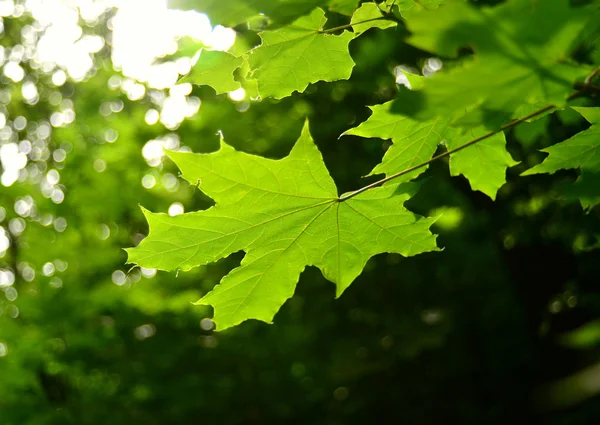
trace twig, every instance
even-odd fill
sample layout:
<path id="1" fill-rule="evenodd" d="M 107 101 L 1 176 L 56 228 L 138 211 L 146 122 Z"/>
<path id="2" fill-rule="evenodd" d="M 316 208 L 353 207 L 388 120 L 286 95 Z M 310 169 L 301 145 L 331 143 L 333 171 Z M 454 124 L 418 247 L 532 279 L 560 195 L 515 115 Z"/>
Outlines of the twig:
<path id="1" fill-rule="evenodd" d="M 374 21 L 383 20 L 391 20 L 395 22 L 397 21 L 386 16 L 380 16 L 382 17 L 373 18 L 348 24 L 343 25 L 336 27 L 319 31 L 319 33 L 321 33 L 325 34 L 351 28 L 356 25 L 358 25 Z"/>
<path id="2" fill-rule="evenodd" d="M 590 85 L 593 79 L 600 74 L 600 67 L 597 67 L 593 72 L 588 75 L 584 81 L 584 85 Z"/>

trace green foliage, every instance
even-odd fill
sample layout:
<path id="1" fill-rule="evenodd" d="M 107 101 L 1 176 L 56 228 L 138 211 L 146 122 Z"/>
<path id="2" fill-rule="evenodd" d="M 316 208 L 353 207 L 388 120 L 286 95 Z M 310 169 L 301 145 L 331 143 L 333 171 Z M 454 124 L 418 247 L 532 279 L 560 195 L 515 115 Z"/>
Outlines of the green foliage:
<path id="1" fill-rule="evenodd" d="M 358 6 L 361 0 L 330 0 L 328 4 L 331 11 L 346 15 L 352 15 L 355 10 Z"/>
<path id="2" fill-rule="evenodd" d="M 589 67 L 575 64 L 567 60 L 589 17 L 590 11 L 583 7 L 572 8 L 567 0 L 539 2 L 524 0 L 507 2 L 498 6 L 478 8 L 459 0 L 450 0 L 437 9 L 414 9 L 406 15 L 407 26 L 411 33 L 408 42 L 414 46 L 443 57 L 455 58 L 460 48 L 471 48 L 475 53 L 449 71 L 431 78 L 421 91 L 400 93 L 395 103 L 397 111 L 424 118 L 447 116 L 462 120 L 465 109 L 482 116 L 484 122 L 493 126 L 515 116 L 515 110 L 523 104 L 553 104 L 561 108 L 565 103 L 567 96 L 572 93 L 573 82 L 589 73 Z"/>
<path id="3" fill-rule="evenodd" d="M 183 36 L 176 53 L 167 48 L 155 59 L 158 67 L 136 81 L 131 67 L 117 63 L 121 14 L 131 3 L 89 18 L 102 2 L 68 2 L 71 11 L 45 30 L 48 16 L 30 12 L 44 2 L 19 2 L 12 13 L 10 0 L 1 2 L 0 147 L 0 418 L 2 425 L 185 424 L 208 420 L 222 425 L 300 423 L 320 425 L 373 423 L 375 416 L 408 423 L 589 425 L 600 421 L 597 385 L 599 302 L 600 178 L 596 162 L 599 86 L 600 45 L 598 1 L 484 0 L 466 2 L 427 0 L 365 1 L 191 1 L 187 4 L 209 12 L 211 23 L 235 25 L 236 43 L 226 52 L 205 50 L 187 77 L 174 86 L 154 84 L 158 73 L 185 72 L 196 52 L 212 43 Z M 164 29 L 145 9 L 160 2 L 140 2 L 139 28 L 125 27 L 143 49 Z M 95 51 L 61 66 L 47 61 L 48 48 L 63 57 L 92 45 Z M 326 69 L 328 58 L 312 46 L 333 43 L 345 66 Z M 197 19 L 198 15 L 165 11 L 165 24 Z M 302 37 L 270 46 L 268 39 L 301 33 Z M 70 76 L 71 65 L 89 64 L 86 75 Z M 144 267 L 127 267 L 127 245 L 132 258 Z M 296 48 L 309 39 L 309 55 Z M 68 37 L 51 38 L 64 29 Z"/>
<path id="4" fill-rule="evenodd" d="M 376 3 L 372 2 L 361 4 L 360 8 L 356 9 L 352 15 L 351 22 L 354 33 L 357 35 L 371 28 L 387 29 L 388 28 L 395 27 L 398 23 L 388 20 L 382 20 L 383 15 L 382 10 Z"/>
<path id="5" fill-rule="evenodd" d="M 550 155 L 543 162 L 527 170 L 523 175 L 529 175 L 543 173 L 552 173 L 564 169 L 579 169 L 581 174 L 578 179 L 564 194 L 569 198 L 578 198 L 583 206 L 588 208 L 600 203 L 599 177 L 600 173 L 600 157 L 598 148 L 600 140 L 600 108 L 594 108 L 574 107 L 586 120 L 592 124 L 590 128 L 580 132 L 566 140 L 543 150 Z"/>
<path id="6" fill-rule="evenodd" d="M 428 230 L 432 223 L 432 219 L 420 219 L 402 206 L 410 195 L 402 187 L 386 186 L 358 195 L 341 203 L 335 185 L 328 173 L 305 125 L 302 134 L 289 155 L 283 160 L 271 160 L 238 152 L 223 142 L 218 152 L 210 154 L 169 153 L 171 157 L 181 170 L 185 179 L 199 186 L 217 205 L 205 211 L 173 217 L 145 212 L 152 232 L 138 247 L 129 250 L 129 260 L 144 267 L 166 270 L 186 270 L 215 261 L 243 249 L 247 254 L 239 267 L 226 276 L 216 288 L 200 300 L 199 304 L 213 305 L 215 311 L 214 320 L 221 331 L 250 318 L 270 322 L 283 303 L 292 296 L 300 274 L 308 264 L 318 267 L 327 279 L 336 283 L 338 297 L 361 272 L 369 258 L 378 253 L 391 252 L 408 256 L 436 249 L 435 239 Z"/>
<path id="7" fill-rule="evenodd" d="M 579 168 L 585 173 L 586 171 L 595 172 L 600 172 L 600 157 L 598 154 L 598 143 L 600 136 L 600 108 L 574 108 L 593 125 L 590 128 L 579 133 L 568 139 L 542 151 L 549 153 L 548 158 L 538 165 L 526 171 L 523 175 L 528 175 L 540 173 L 553 173 L 562 169 L 568 169 Z"/>
<path id="8" fill-rule="evenodd" d="M 506 143 L 504 135 L 501 131 L 469 148 L 461 150 L 453 154 L 450 159 L 450 175 L 463 175 L 468 179 L 473 190 L 479 190 L 495 200 L 497 191 L 506 181 L 506 169 L 517 164 L 506 150 Z M 478 128 L 465 131 L 458 136 L 451 138 L 446 145 L 450 150 L 458 148 L 464 144 L 485 134 L 485 128 Z"/>
<path id="9" fill-rule="evenodd" d="M 210 17 L 214 24 L 219 24 L 232 27 L 246 22 L 253 17 L 263 13 L 274 22 L 283 24 L 288 23 L 303 15 L 308 13 L 316 7 L 329 3 L 325 0 L 283 0 L 279 1 L 265 0 L 228 0 L 226 4 L 221 0 L 170 0 L 170 4 L 175 8 L 186 9 L 193 9 L 205 13 Z"/>
<path id="10" fill-rule="evenodd" d="M 419 121 L 403 115 L 394 114 L 390 111 L 393 101 L 380 105 L 376 105 L 370 108 L 373 113 L 367 120 L 356 127 L 346 131 L 343 135 L 353 135 L 370 138 L 375 137 L 392 140 L 393 144 L 386 152 L 381 163 L 373 169 L 372 174 L 384 173 L 389 176 L 429 160 L 437 149 L 439 144 L 446 140 L 446 131 L 448 127 L 448 119 L 439 118 L 429 121 Z M 401 177 L 401 181 L 409 181 L 424 172 L 427 168 L 423 167 Z"/>
<path id="11" fill-rule="evenodd" d="M 399 0 L 395 2 L 388 0 L 387 4 L 388 3 L 393 4 L 397 4 L 400 12 L 404 12 L 409 11 L 416 8 L 417 9 L 425 8 L 428 9 L 434 9 L 440 6 L 445 0 Z"/>
<path id="12" fill-rule="evenodd" d="M 243 62 L 243 58 L 238 58 L 226 52 L 216 51 L 202 50 L 197 62 L 193 67 L 191 72 L 184 79 L 198 85 L 209 85 L 214 88 L 217 94 L 225 93 L 239 89 L 241 86 L 239 82 L 235 81 L 233 74 L 235 70 L 241 66 Z"/>
<path id="13" fill-rule="evenodd" d="M 573 7 L 565 0 L 539 4 L 526 0 L 516 0 L 493 6 L 476 6 L 457 0 L 443 2 L 364 2 L 354 10 L 349 23 L 326 30 L 326 11 L 309 2 L 291 2 L 283 15 L 283 3 L 236 2 L 227 11 L 214 3 L 204 3 L 218 20 L 237 24 L 263 11 L 277 26 L 259 33 L 261 44 L 239 57 L 216 51 L 204 63 L 201 57 L 188 80 L 213 86 L 218 94 L 240 86 L 233 78 L 234 71 L 247 63 L 247 70 L 237 77 L 256 82 L 260 97 L 280 99 L 306 91 L 310 84 L 350 79 L 354 63 L 348 49 L 349 42 L 374 28 L 391 32 L 399 23 L 398 10 L 411 34 L 406 41 L 412 46 L 448 58 L 458 58 L 460 49 L 472 49 L 474 55 L 449 62 L 445 71 L 439 59 L 425 61 L 424 76 L 413 75 L 400 66 L 393 71 L 409 89 L 400 89 L 393 100 L 371 107 L 372 115 L 357 127 L 345 131 L 342 135 L 391 140 L 392 144 L 371 174 L 385 174 L 385 179 L 339 197 L 306 128 L 288 158 L 276 161 L 250 156 L 222 144 L 220 152 L 206 155 L 170 154 L 187 180 L 216 201 L 217 205 L 208 210 L 173 218 L 146 212 L 151 234 L 139 247 L 129 250 L 131 263 L 165 270 L 188 269 L 215 261 L 243 249 L 246 253 L 241 267 L 231 272 L 199 303 L 213 306 L 220 330 L 254 317 L 270 323 L 278 309 L 291 295 L 305 265 L 318 266 L 326 278 L 338 284 L 337 296 L 360 274 L 370 257 L 383 251 L 410 255 L 435 249 L 428 228 L 431 220 L 418 220 L 401 206 L 410 196 L 396 185 L 418 178 L 433 159 L 449 156 L 449 175 L 466 177 L 473 191 L 480 191 L 493 200 L 506 181 L 507 169 L 518 164 L 507 150 L 504 129 L 545 116 L 553 109 L 562 108 L 573 91 L 574 83 L 588 74 L 592 68 L 569 57 L 582 33 L 593 34 L 596 25 L 588 25 L 591 6 Z M 563 193 L 566 198 L 579 198 L 583 206 L 593 206 L 600 197 L 595 188 L 599 172 L 595 159 L 596 125 L 547 150 L 551 157 L 527 173 L 550 172 L 565 168 L 582 168 L 581 178 Z M 337 3 L 334 9 L 346 14 L 348 3 Z M 393 179 L 394 186 L 373 187 Z M 298 18 L 286 25 L 292 15 Z"/>
<path id="14" fill-rule="evenodd" d="M 279 99 L 290 95 L 293 91 L 303 92 L 309 84 L 319 81 L 333 81 L 349 78 L 354 64 L 348 50 L 348 45 L 354 35 L 346 31 L 339 35 L 326 34 L 321 31 L 326 22 L 325 14 L 323 10 L 317 8 L 310 15 L 300 18 L 288 26 L 272 31 L 266 31 L 259 34 L 263 43 L 257 48 L 250 52 L 248 60 L 252 71 L 252 77 L 258 81 L 258 89 L 261 97 L 272 97 Z"/>

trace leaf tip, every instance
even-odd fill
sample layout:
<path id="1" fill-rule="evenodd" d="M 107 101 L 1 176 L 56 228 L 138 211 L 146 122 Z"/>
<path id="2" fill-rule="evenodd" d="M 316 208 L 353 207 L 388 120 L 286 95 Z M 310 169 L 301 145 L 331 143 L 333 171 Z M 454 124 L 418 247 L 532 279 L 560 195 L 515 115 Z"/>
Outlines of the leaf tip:
<path id="1" fill-rule="evenodd" d="M 138 206 L 146 218 L 147 217 L 152 213 L 151 211 L 146 208 L 141 204 L 138 204 Z"/>

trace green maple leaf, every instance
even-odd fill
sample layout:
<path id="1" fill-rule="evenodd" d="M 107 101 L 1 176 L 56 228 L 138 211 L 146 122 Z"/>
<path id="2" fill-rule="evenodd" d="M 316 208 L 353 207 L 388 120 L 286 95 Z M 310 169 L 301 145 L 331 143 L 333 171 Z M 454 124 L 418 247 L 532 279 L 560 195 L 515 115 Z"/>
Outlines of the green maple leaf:
<path id="1" fill-rule="evenodd" d="M 336 284 L 338 297 L 361 272 L 370 257 L 379 253 L 392 252 L 408 256 L 437 249 L 434 236 L 428 231 L 434 219 L 420 217 L 405 209 L 403 204 L 410 196 L 405 185 L 388 185 L 365 191 L 346 200 L 340 200 L 337 190 L 309 133 L 307 124 L 289 156 L 280 160 L 272 160 L 236 151 L 223 142 L 220 151 L 209 154 L 197 154 L 174 152 L 168 154 L 181 170 L 185 179 L 199 186 L 217 204 L 210 209 L 173 217 L 144 211 L 150 226 L 149 236 L 135 248 L 128 249 L 129 261 L 143 266 L 167 270 L 186 270 L 218 260 L 242 249 L 247 253 L 240 266 L 232 271 L 209 293 L 197 303 L 214 306 L 214 320 L 222 330 L 251 318 L 269 322 L 284 302 L 292 296 L 300 274 L 307 265 L 317 266 L 326 278 Z"/>
<path id="2" fill-rule="evenodd" d="M 355 36 L 359 35 L 371 28 L 387 29 L 388 28 L 394 27 L 398 24 L 393 21 L 380 19 L 384 16 L 383 15 L 377 4 L 371 2 L 362 4 L 361 7 L 354 11 L 351 19 L 351 23 Z"/>
<path id="3" fill-rule="evenodd" d="M 234 79 L 233 72 L 243 64 L 243 58 L 236 57 L 226 52 L 216 51 L 202 50 L 197 62 L 192 68 L 191 72 L 182 79 L 183 82 L 188 82 L 199 85 L 208 85 L 214 88 L 217 94 L 220 94 L 233 91 L 241 87 L 240 83 Z"/>
<path id="4" fill-rule="evenodd" d="M 542 150 L 550 155 L 541 163 L 524 172 L 522 175 L 529 175 L 543 173 L 553 173 L 562 169 L 573 169 L 577 168 L 594 173 L 600 172 L 600 108 L 595 108 L 573 107 L 577 111 L 593 125 L 590 128 L 577 134 L 563 142 L 557 144 Z"/>
<path id="5" fill-rule="evenodd" d="M 445 140 L 448 120 L 440 118 L 428 121 L 419 121 L 406 116 L 395 114 L 391 112 L 392 101 L 383 104 L 370 107 L 373 113 L 367 120 L 356 127 L 345 132 L 344 135 L 354 135 L 369 138 L 380 138 L 386 140 L 391 139 L 393 143 L 386 152 L 382 161 L 372 170 L 371 174 L 383 173 L 389 176 L 429 160 L 437 150 L 438 144 Z M 400 177 L 398 181 L 408 181 L 415 178 L 427 169 L 423 167 L 419 169 Z"/>
<path id="6" fill-rule="evenodd" d="M 286 24 L 309 12 L 318 6 L 322 6 L 327 4 L 328 0 L 229 0 L 225 1 L 221 0 L 169 0 L 170 7 L 182 9 L 193 9 L 208 15 L 212 23 L 232 27 L 246 22 L 251 18 L 259 14 L 263 14 L 269 17 L 271 21 L 280 24 Z"/>
<path id="7" fill-rule="evenodd" d="M 466 177 L 473 190 L 479 190 L 494 200 L 498 190 L 506 181 L 506 169 L 517 164 L 506 150 L 506 140 L 503 132 L 499 132 L 485 139 L 450 155 L 450 171 L 453 176 L 462 175 Z M 478 128 L 466 130 L 459 135 L 448 139 L 447 146 L 450 151 L 486 133 L 485 127 Z"/>
<path id="8" fill-rule="evenodd" d="M 386 152 L 381 163 L 373 169 L 372 174 L 383 173 L 390 176 L 430 160 L 441 142 L 445 143 L 448 149 L 454 149 L 485 133 L 485 129 L 459 130 L 449 127 L 449 120 L 445 118 L 437 118 L 425 121 L 421 121 L 391 112 L 393 101 L 369 108 L 373 111 L 371 116 L 357 127 L 346 131 L 343 135 L 353 135 L 372 138 L 391 139 L 393 144 Z M 450 160 L 450 175 L 464 175 L 469 181 L 473 190 L 479 190 L 494 199 L 498 190 L 505 182 L 506 168 L 517 164 L 506 150 L 504 134 L 500 133 L 451 155 Z M 415 178 L 426 170 L 425 166 L 397 178 L 400 181 L 408 181 Z M 410 81 L 418 86 L 422 78 L 411 76 Z"/>
<path id="9" fill-rule="evenodd" d="M 600 108 L 586 107 L 572 107 L 593 125 L 587 129 L 562 142 L 542 150 L 550 155 L 543 162 L 526 171 L 521 175 L 529 175 L 543 173 L 553 173 L 562 169 L 579 169 L 581 173 L 579 178 L 571 187 L 564 190 L 565 196 L 570 199 L 575 198 L 579 199 L 584 207 L 596 205 L 600 199 L 600 145 Z"/>
<path id="10" fill-rule="evenodd" d="M 455 57 L 461 47 L 471 47 L 476 54 L 460 66 L 447 71 L 442 71 L 428 80 L 423 90 L 400 93 L 393 110 L 426 119 L 436 116 L 462 116 L 465 110 L 479 108 L 488 113 L 482 116 L 483 121 L 494 125 L 512 116 L 514 110 L 522 104 L 553 104 L 561 108 L 571 92 L 573 82 L 587 74 L 587 67 L 573 65 L 568 62 L 569 55 L 589 16 L 587 8 L 570 8 L 568 0 L 537 1 L 529 0 L 512 0 L 495 7 L 474 7 L 465 2 L 455 0 L 446 2 L 435 10 L 415 9 L 405 13 L 408 29 L 413 33 L 407 42 L 417 47 L 445 57 Z"/>
<path id="11" fill-rule="evenodd" d="M 288 96 L 294 91 L 303 92 L 309 84 L 319 81 L 333 81 L 350 78 L 354 63 L 349 53 L 348 44 L 354 38 L 354 34 L 346 31 L 339 35 L 326 34 L 321 32 L 326 21 L 325 14 L 322 9 L 315 9 L 311 14 L 300 18 L 288 26 L 272 31 L 265 31 L 259 34 L 262 40 L 262 45 L 250 52 L 248 58 L 253 77 L 258 81 L 258 89 L 261 96 L 266 97 L 282 98 Z"/>

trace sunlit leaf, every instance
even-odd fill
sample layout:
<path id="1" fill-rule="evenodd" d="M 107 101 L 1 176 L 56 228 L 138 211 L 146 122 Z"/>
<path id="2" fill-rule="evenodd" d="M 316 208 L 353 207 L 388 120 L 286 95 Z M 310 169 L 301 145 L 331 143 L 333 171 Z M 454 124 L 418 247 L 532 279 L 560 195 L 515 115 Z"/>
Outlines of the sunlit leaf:
<path id="1" fill-rule="evenodd" d="M 384 29 L 396 26 L 396 22 L 389 20 L 382 19 L 384 16 L 381 10 L 376 3 L 370 2 L 369 3 L 365 3 L 352 14 L 351 22 L 354 33 L 358 35 L 366 31 L 371 28 L 375 28 Z"/>
<path id="2" fill-rule="evenodd" d="M 429 9 L 433 9 L 438 7 L 445 0 L 399 0 L 395 1 L 389 0 L 385 3 L 388 3 L 397 6 L 401 13 L 404 12 L 410 11 L 415 8 L 420 9 L 424 8 Z"/>
<path id="3" fill-rule="evenodd" d="M 553 173 L 562 169 L 579 169 L 596 173 L 600 172 L 600 108 L 586 108 L 580 107 L 575 109 L 583 115 L 592 125 L 589 129 L 585 130 L 562 142 L 541 151 L 546 152 L 550 155 L 541 163 L 524 172 L 523 175 L 529 175 L 543 173 Z"/>
<path id="4" fill-rule="evenodd" d="M 241 87 L 240 83 L 234 80 L 233 72 L 243 64 L 243 58 L 236 57 L 226 52 L 203 50 L 200 55 L 197 62 L 192 68 L 191 72 L 182 80 L 184 81 L 199 85 L 208 85 L 214 88 L 217 94 L 233 91 Z"/>
<path id="5" fill-rule="evenodd" d="M 564 189 L 564 196 L 569 199 L 578 198 L 584 207 L 589 207 L 598 204 L 600 200 L 600 147 L 600 108 L 574 107 L 586 120 L 592 124 L 590 128 L 578 133 L 565 141 L 542 150 L 550 155 L 541 163 L 524 172 L 523 175 L 529 175 L 543 173 L 553 173 L 562 169 L 579 169 L 581 173 L 579 179 L 571 186 Z"/>
<path id="6" fill-rule="evenodd" d="M 394 107 L 395 111 L 402 112 L 425 119 L 435 116 L 461 116 L 466 109 L 480 108 L 482 122 L 495 125 L 510 118 L 521 104 L 554 104 L 560 107 L 564 105 L 569 94 L 573 92 L 573 82 L 589 73 L 588 67 L 569 63 L 568 58 L 588 17 L 587 8 L 571 8 L 567 0 L 537 2 L 529 0 L 516 0 L 503 3 L 499 6 L 477 8 L 459 0 L 449 0 L 437 9 L 427 10 L 415 8 L 406 14 L 408 28 L 412 34 L 408 42 L 417 47 L 444 57 L 456 57 L 460 48 L 472 48 L 475 54 L 460 66 L 447 71 L 442 71 L 428 80 L 424 90 L 400 93 Z"/>
<path id="7" fill-rule="evenodd" d="M 457 130 L 448 126 L 449 120 L 441 117 L 433 120 L 420 121 L 391 112 L 392 102 L 371 107 L 373 113 L 369 119 L 355 128 L 349 130 L 343 134 L 386 139 L 390 139 L 394 142 L 384 155 L 382 162 L 375 167 L 372 174 L 383 173 L 388 176 L 400 172 L 427 161 L 433 156 L 440 143 L 444 143 L 448 149 L 454 149 L 485 133 L 485 128 L 470 130 Z M 450 156 L 450 171 L 452 175 L 464 175 L 469 181 L 473 190 L 479 190 L 494 199 L 497 191 L 505 182 L 506 168 L 516 164 L 505 148 L 505 140 L 502 132 L 475 144 Z M 399 181 L 409 181 L 425 171 L 427 167 L 422 167 L 398 178 Z"/>
<path id="8" fill-rule="evenodd" d="M 428 121 L 418 121 L 405 116 L 391 113 L 390 109 L 393 102 L 387 103 L 370 107 L 373 112 L 369 119 L 357 127 L 346 131 L 344 135 L 353 135 L 370 138 L 377 138 L 394 141 L 385 154 L 382 162 L 373 169 L 372 174 L 382 173 L 389 175 L 396 173 L 429 160 L 437 149 L 439 144 L 445 140 L 448 120 L 441 118 Z M 409 181 L 424 172 L 427 168 L 423 167 L 399 178 L 400 181 Z"/>
<path id="9" fill-rule="evenodd" d="M 129 249 L 129 261 L 143 266 L 169 270 L 186 270 L 218 260 L 242 249 L 247 253 L 240 267 L 233 270 L 208 294 L 198 302 L 215 307 L 214 319 L 221 330 L 251 318 L 270 322 L 285 300 L 292 296 L 300 274 L 308 264 L 318 267 L 326 278 L 336 284 L 338 297 L 361 272 L 369 258 L 377 253 L 392 252 L 408 256 L 437 249 L 434 236 L 428 231 L 434 219 L 419 217 L 404 208 L 403 203 L 411 196 L 396 185 L 372 189 L 345 201 L 339 201 L 336 187 L 305 125 L 300 138 L 289 155 L 281 160 L 272 160 L 239 152 L 223 143 L 219 151 L 209 154 L 197 154 L 172 152 L 168 155 L 177 163 L 185 178 L 215 200 L 217 205 L 207 210 L 173 217 L 145 211 L 150 227 L 150 234 L 138 247 Z"/>
<path id="10" fill-rule="evenodd" d="M 506 150 L 506 140 L 503 132 L 499 132 L 462 150 L 451 154 L 450 161 L 450 171 L 452 176 L 464 175 L 468 180 L 473 190 L 479 190 L 495 200 L 498 189 L 506 182 L 506 169 L 517 164 Z M 458 136 L 448 139 L 447 146 L 450 151 L 486 133 L 486 128 L 478 128 L 464 131 Z"/>
<path id="11" fill-rule="evenodd" d="M 272 31 L 267 31 L 260 33 L 262 44 L 249 54 L 249 62 L 253 72 L 252 77 L 258 80 L 258 87 L 261 97 L 283 98 L 290 95 L 293 91 L 303 92 L 309 84 L 319 81 L 334 81 L 349 78 L 354 64 L 348 50 L 348 45 L 355 35 L 346 30 L 338 36 L 321 32 L 326 21 L 324 10 L 316 9 L 309 15 L 301 18 L 288 26 Z"/>

